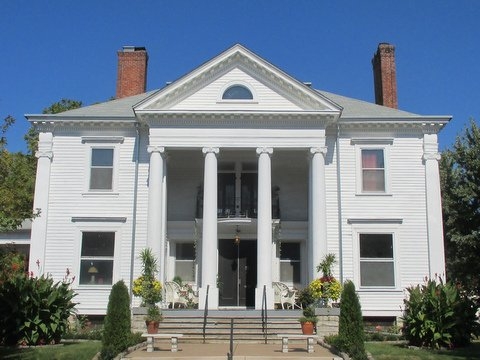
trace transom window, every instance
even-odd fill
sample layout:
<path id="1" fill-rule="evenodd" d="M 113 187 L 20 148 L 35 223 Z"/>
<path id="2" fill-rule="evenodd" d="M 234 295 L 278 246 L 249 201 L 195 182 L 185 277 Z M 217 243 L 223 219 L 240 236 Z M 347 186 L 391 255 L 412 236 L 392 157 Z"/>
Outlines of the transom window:
<path id="1" fill-rule="evenodd" d="M 280 282 L 290 283 L 298 286 L 300 283 L 300 243 L 296 242 L 281 242 L 280 259 Z"/>
<path id="2" fill-rule="evenodd" d="M 195 249 L 193 243 L 177 243 L 176 246 L 175 274 L 175 277 L 181 277 L 182 281 L 193 282 L 195 281 Z"/>
<path id="3" fill-rule="evenodd" d="M 394 262 L 393 239 L 393 234 L 379 234 L 363 233 L 359 234 L 360 250 L 360 280 L 361 286 L 387 286 L 391 287 L 395 286 Z"/>
<path id="4" fill-rule="evenodd" d="M 82 235 L 81 256 L 80 265 L 80 277 L 79 281 L 80 285 L 111 285 L 113 278 L 114 249 L 115 245 L 115 232 L 83 232 Z"/>
<path id="5" fill-rule="evenodd" d="M 113 170 L 113 165 L 114 149 L 110 148 L 92 148 L 91 158 L 90 181 L 90 190 L 112 190 Z"/>
<path id="6" fill-rule="evenodd" d="M 223 101 L 224 100 L 253 100 L 253 95 L 251 91 L 246 87 L 242 85 L 233 85 L 228 88 L 225 91 L 222 96 Z"/>
<path id="7" fill-rule="evenodd" d="M 385 192 L 385 172 L 384 153 L 383 149 L 362 149 L 361 152 L 362 176 L 362 191 L 367 192 Z"/>

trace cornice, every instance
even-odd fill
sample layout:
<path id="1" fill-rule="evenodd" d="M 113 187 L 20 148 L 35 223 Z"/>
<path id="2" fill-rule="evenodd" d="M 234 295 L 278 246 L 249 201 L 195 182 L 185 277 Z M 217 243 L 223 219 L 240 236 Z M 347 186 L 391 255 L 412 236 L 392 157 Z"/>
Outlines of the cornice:
<path id="1" fill-rule="evenodd" d="M 335 122 L 336 118 L 335 114 L 329 113 L 319 113 L 315 112 L 307 113 L 301 113 L 249 112 L 213 112 L 206 113 L 194 112 L 190 113 L 180 112 L 163 113 L 165 112 L 147 113 L 141 112 L 138 116 L 141 122 L 145 123 L 151 127 L 179 127 L 177 128 L 197 126 L 203 127 L 214 126 L 220 126 L 228 128 L 249 128 L 280 127 L 313 128 L 311 127 L 325 128 Z"/>
<path id="2" fill-rule="evenodd" d="M 295 79 L 261 58 L 250 52 L 237 49 L 234 53 L 229 54 L 222 59 L 213 59 L 209 64 L 202 66 L 173 83 L 144 101 L 136 105 L 134 109 L 146 109 L 148 108 L 167 109 L 235 68 L 238 68 L 265 84 L 280 94 L 288 98 L 302 108 L 309 109 L 323 110 L 327 109 L 341 112 L 340 108 L 322 95 Z"/>

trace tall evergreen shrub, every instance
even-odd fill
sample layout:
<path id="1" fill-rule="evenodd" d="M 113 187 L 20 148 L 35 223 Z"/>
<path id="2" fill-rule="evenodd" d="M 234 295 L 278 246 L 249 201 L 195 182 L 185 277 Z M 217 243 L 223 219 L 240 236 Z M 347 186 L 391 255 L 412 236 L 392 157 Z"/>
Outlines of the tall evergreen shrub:
<path id="1" fill-rule="evenodd" d="M 113 285 L 109 298 L 106 317 L 104 323 L 104 333 L 102 341 L 103 345 L 102 350 L 102 359 L 110 359 L 114 357 L 119 353 L 125 350 L 130 345 L 131 337 L 131 326 L 130 303 L 128 290 L 123 280 L 121 280 Z"/>
<path id="2" fill-rule="evenodd" d="M 367 359 L 364 344 L 365 338 L 361 308 L 359 300 L 355 290 L 355 286 L 352 281 L 347 281 L 344 286 L 341 296 L 340 305 L 339 330 L 338 338 L 335 345 L 342 351 L 346 352 L 353 360 L 362 360 Z"/>

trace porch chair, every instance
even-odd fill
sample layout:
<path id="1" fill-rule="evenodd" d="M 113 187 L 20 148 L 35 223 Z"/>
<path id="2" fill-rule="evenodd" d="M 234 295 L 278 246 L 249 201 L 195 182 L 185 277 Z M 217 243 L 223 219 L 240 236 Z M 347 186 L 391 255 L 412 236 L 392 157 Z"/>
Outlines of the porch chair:
<path id="1" fill-rule="evenodd" d="M 188 300 L 184 295 L 185 295 L 182 290 L 179 284 L 175 282 L 171 281 L 167 281 L 165 284 L 165 301 L 167 305 L 167 308 L 175 308 L 175 305 L 179 305 L 177 306 L 186 308 Z"/>
<path id="2" fill-rule="evenodd" d="M 275 305 L 278 304 L 280 305 L 282 309 L 287 309 L 289 308 L 294 309 L 296 305 L 297 291 L 289 289 L 289 288 L 286 284 L 279 282 L 274 282 L 272 283 L 274 290 L 274 299 Z"/>

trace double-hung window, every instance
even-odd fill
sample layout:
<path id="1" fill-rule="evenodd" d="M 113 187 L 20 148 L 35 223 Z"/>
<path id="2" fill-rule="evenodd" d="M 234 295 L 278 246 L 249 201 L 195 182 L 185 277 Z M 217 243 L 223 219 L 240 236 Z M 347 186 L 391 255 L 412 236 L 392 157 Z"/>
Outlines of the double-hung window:
<path id="1" fill-rule="evenodd" d="M 362 287 L 395 287 L 394 244 L 393 234 L 389 233 L 359 233 L 360 262 L 360 283 Z"/>
<path id="2" fill-rule="evenodd" d="M 362 149 L 361 152 L 362 186 L 362 192 L 386 192 L 385 179 L 385 164 L 384 149 Z"/>
<path id="3" fill-rule="evenodd" d="M 113 281 L 114 253 L 115 243 L 115 232 L 82 232 L 81 254 L 80 265 L 80 272 L 79 285 L 111 285 Z"/>
<path id="4" fill-rule="evenodd" d="M 393 145 L 393 139 L 389 138 L 351 138 L 351 144 L 355 146 L 356 160 L 356 191 L 357 195 L 390 195 L 389 164 L 389 157 L 391 145 Z"/>
<path id="5" fill-rule="evenodd" d="M 281 242 L 280 259 L 280 281 L 288 284 L 299 285 L 300 283 L 300 242 Z"/>
<path id="6" fill-rule="evenodd" d="M 114 148 L 92 148 L 91 153 L 90 181 L 89 188 L 91 190 L 113 190 L 113 174 L 114 152 Z"/>
<path id="7" fill-rule="evenodd" d="M 193 243 L 177 243 L 176 246 L 175 274 L 176 277 L 181 277 L 182 281 L 191 282 L 195 282 L 195 248 Z"/>

